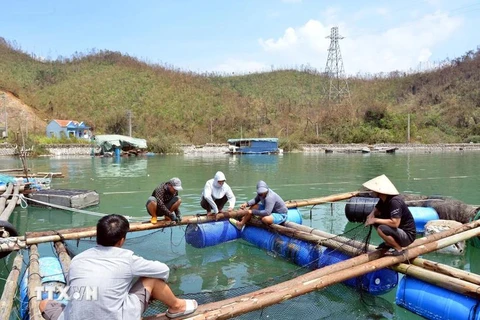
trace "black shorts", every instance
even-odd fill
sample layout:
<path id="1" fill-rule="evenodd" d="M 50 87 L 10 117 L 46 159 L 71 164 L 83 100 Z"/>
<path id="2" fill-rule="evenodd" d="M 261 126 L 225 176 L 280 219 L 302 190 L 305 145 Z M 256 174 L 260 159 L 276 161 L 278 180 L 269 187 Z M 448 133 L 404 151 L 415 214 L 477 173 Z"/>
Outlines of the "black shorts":
<path id="1" fill-rule="evenodd" d="M 392 236 L 395 240 L 400 246 L 405 247 L 411 244 L 415 239 L 411 239 L 405 231 L 399 228 L 393 228 L 389 226 L 385 225 L 379 225 L 378 227 L 384 234 L 388 236 Z"/>

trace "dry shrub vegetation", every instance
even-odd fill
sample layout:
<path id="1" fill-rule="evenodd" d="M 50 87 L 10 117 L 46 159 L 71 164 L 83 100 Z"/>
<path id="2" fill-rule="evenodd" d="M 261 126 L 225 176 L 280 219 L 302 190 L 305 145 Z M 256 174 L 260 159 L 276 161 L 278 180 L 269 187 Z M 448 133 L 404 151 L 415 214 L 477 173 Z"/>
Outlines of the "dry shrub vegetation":
<path id="1" fill-rule="evenodd" d="M 94 50 L 86 54 L 76 53 L 71 56 L 43 61 L 22 51 L 18 45 L 0 38 L 0 89 L 11 93 L 33 108 L 40 119 L 73 119 L 85 122 L 93 128 L 95 134 L 128 134 L 128 111 L 132 113 L 133 136 L 146 138 L 154 151 L 168 152 L 174 143 L 204 144 L 209 142 L 224 143 L 228 138 L 251 137 L 279 137 L 284 148 L 293 149 L 300 143 L 404 143 L 407 138 L 407 114 L 411 115 L 411 143 L 426 143 L 480 142 L 480 50 L 467 52 L 463 57 L 443 62 L 440 67 L 428 72 L 393 72 L 388 74 L 360 75 L 348 79 L 352 98 L 333 102 L 325 99 L 324 90 L 327 81 L 322 73 L 308 67 L 242 75 L 200 74 L 177 69 L 172 66 L 147 63 L 117 52 Z"/>

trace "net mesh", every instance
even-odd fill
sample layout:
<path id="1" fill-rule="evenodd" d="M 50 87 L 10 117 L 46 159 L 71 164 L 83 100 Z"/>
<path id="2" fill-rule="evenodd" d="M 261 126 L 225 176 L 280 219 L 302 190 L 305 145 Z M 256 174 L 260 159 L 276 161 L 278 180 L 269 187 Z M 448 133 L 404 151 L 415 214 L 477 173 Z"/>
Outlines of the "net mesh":
<path id="1" fill-rule="evenodd" d="M 175 294 L 182 298 L 195 299 L 200 304 L 215 302 L 253 292 L 295 278 L 316 268 L 318 261 L 312 261 L 310 265 L 299 267 L 290 262 L 281 262 L 286 259 L 278 253 L 261 250 L 241 239 L 208 248 L 196 249 L 184 242 L 185 227 L 177 227 L 150 231 L 136 232 L 128 235 L 124 248 L 132 250 L 137 254 L 149 259 L 156 259 L 168 264 L 171 270 L 169 282 Z M 338 318 L 361 319 L 376 319 L 391 318 L 394 312 L 391 298 L 367 294 L 358 286 L 350 286 L 340 283 L 262 309 L 240 315 L 235 319 L 293 319 L 299 317 L 313 319 L 331 319 Z M 304 222 L 310 222 L 311 227 L 332 232 L 332 239 L 341 238 L 351 239 L 343 245 L 354 245 L 356 240 L 362 244 L 353 255 L 364 253 L 370 241 L 371 228 L 366 228 L 361 224 L 348 222 L 344 215 L 345 201 L 316 206 L 304 211 Z M 96 245 L 95 239 L 66 240 L 66 246 L 70 253 L 74 255 Z M 165 312 L 166 308 L 160 301 L 152 301 L 143 316 L 150 316 Z M 343 230 L 336 230 L 332 222 L 336 219 L 345 219 L 346 224 Z M 331 249 L 327 254 L 331 254 L 341 249 Z M 243 281 L 239 281 L 237 274 L 242 273 Z M 237 267 L 230 267 L 231 263 Z"/>

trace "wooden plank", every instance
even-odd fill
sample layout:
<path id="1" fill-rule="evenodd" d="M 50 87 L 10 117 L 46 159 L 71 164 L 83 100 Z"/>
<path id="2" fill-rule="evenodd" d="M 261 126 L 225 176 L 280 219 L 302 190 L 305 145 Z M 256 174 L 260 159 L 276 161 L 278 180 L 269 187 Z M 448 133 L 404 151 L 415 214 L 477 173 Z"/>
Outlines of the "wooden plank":
<path id="1" fill-rule="evenodd" d="M 14 298 L 18 288 L 18 279 L 22 268 L 23 258 L 21 252 L 18 252 L 15 258 L 10 272 L 5 284 L 0 302 L 0 319 L 9 319 L 12 310 Z"/>

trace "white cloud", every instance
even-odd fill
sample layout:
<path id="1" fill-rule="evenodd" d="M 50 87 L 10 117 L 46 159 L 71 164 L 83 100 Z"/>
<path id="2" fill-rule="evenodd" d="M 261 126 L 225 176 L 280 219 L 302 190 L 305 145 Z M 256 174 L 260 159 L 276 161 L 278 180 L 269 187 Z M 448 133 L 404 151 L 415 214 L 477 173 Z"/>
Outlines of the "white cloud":
<path id="1" fill-rule="evenodd" d="M 432 14 L 425 15 L 414 20 L 407 21 L 387 30 L 368 33 L 364 31 L 355 35 L 359 28 L 347 23 L 339 24 L 339 34 L 347 35 L 345 39 L 339 41 L 346 73 L 353 74 L 360 72 L 376 73 L 397 70 L 407 71 L 418 66 L 419 62 L 427 62 L 434 52 L 436 46 L 452 37 L 461 26 L 463 22 L 462 18 L 457 16 L 450 16 L 446 13 L 438 11 Z M 322 71 L 326 63 L 330 39 L 325 39 L 330 33 L 331 25 L 326 25 L 317 20 L 309 20 L 305 25 L 296 28 L 292 27 L 287 28 L 282 37 L 257 40 L 270 60 L 276 60 L 287 61 L 285 65 L 294 65 L 309 64 Z M 329 9 L 330 16 L 337 14 L 335 10 Z M 387 11 L 380 11 L 375 14 L 384 13 Z M 348 36 L 351 32 L 353 36 Z"/>
<path id="2" fill-rule="evenodd" d="M 330 34 L 330 29 L 326 26 L 322 25 L 322 23 L 316 20 L 309 20 L 305 25 L 299 28 L 295 29 L 291 27 L 285 30 L 284 35 L 276 40 L 271 38 L 266 40 L 261 39 L 257 40 L 264 50 L 268 52 L 275 52 L 291 54 L 307 48 L 310 50 L 317 51 L 326 50 L 328 47 L 328 42 L 325 37 L 325 34 Z"/>

